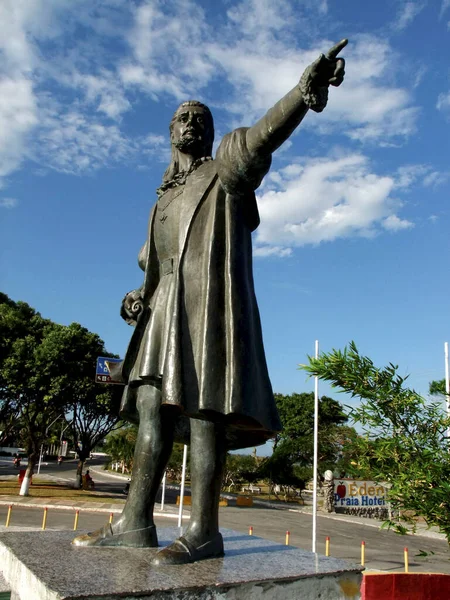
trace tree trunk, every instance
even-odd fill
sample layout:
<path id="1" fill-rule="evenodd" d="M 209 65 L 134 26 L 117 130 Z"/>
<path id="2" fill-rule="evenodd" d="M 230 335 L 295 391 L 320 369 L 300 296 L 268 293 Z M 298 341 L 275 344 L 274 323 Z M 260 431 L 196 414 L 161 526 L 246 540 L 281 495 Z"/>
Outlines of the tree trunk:
<path id="1" fill-rule="evenodd" d="M 29 496 L 29 488 L 31 483 L 31 479 L 35 465 L 36 465 L 37 453 L 31 453 L 28 457 L 28 465 L 25 474 L 25 476 L 22 482 L 21 487 L 19 494 L 21 496 Z"/>
<path id="2" fill-rule="evenodd" d="M 76 478 L 74 488 L 77 489 L 81 489 L 82 487 L 82 479 L 84 464 L 86 459 L 83 457 L 81 455 L 77 465 Z"/>

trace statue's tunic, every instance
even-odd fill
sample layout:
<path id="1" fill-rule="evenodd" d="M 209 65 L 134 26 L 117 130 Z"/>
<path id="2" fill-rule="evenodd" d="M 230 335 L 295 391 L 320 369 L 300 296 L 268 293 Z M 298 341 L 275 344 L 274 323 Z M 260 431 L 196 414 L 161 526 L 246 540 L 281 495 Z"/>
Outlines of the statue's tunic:
<path id="1" fill-rule="evenodd" d="M 204 163 L 189 175 L 184 185 L 170 189 L 160 197 L 150 216 L 148 239 L 139 257 L 140 266 L 146 271 L 141 291 L 145 308 L 139 318 L 124 361 L 123 374 L 127 382 L 122 403 L 122 413 L 132 417 L 134 412 L 137 385 L 148 383 L 161 387 L 163 404 L 177 407 L 183 416 L 205 419 L 225 424 L 229 448 L 242 448 L 263 443 L 281 428 L 266 365 L 259 313 L 254 292 L 251 233 L 260 224 L 254 192 L 270 167 L 270 156 L 250 156 L 245 143 L 245 129 L 239 129 L 224 137 L 214 160 Z"/>

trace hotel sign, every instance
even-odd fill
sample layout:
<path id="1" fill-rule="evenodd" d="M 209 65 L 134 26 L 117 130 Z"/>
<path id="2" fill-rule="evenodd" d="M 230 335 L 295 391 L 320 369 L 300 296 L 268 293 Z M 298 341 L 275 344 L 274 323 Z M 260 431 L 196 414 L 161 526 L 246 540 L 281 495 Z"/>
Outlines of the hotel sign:
<path id="1" fill-rule="evenodd" d="M 378 483 L 367 480 L 337 479 L 335 482 L 335 508 L 370 507 L 383 507 L 387 505 L 386 496 L 386 487 Z"/>

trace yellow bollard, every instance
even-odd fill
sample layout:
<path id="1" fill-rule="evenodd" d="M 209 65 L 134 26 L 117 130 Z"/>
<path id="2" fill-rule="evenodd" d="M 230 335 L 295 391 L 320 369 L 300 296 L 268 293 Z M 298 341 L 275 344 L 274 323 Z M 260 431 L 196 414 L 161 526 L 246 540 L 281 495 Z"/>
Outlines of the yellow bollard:
<path id="1" fill-rule="evenodd" d="M 8 527 L 9 527 L 11 518 L 12 509 L 12 505 L 9 505 L 8 510 L 6 522 L 5 526 Z"/>
<path id="2" fill-rule="evenodd" d="M 111 511 L 109 519 L 109 523 L 112 524 L 114 516 L 114 515 Z"/>
<path id="3" fill-rule="evenodd" d="M 249 528 L 249 535 L 252 536 L 253 534 L 253 528 L 251 525 Z"/>
<path id="4" fill-rule="evenodd" d="M 286 532 L 285 545 L 289 545 L 290 533 L 288 529 Z"/>
<path id="5" fill-rule="evenodd" d="M 76 510 L 75 515 L 73 531 L 77 530 L 79 517 L 79 510 Z"/>
<path id="6" fill-rule="evenodd" d="M 46 507 L 45 506 L 44 511 L 42 525 L 42 530 L 45 530 L 46 526 L 47 516 L 48 508 Z"/>
<path id="7" fill-rule="evenodd" d="M 362 541 L 361 544 L 361 565 L 364 566 L 365 566 L 365 541 Z"/>
<path id="8" fill-rule="evenodd" d="M 327 557 L 331 556 L 330 555 L 330 538 L 328 535 L 326 538 L 325 555 Z"/>
<path id="9" fill-rule="evenodd" d="M 406 547 L 404 547 L 404 559 L 405 569 L 405 573 L 409 573 L 409 565 L 408 552 L 408 548 Z"/>

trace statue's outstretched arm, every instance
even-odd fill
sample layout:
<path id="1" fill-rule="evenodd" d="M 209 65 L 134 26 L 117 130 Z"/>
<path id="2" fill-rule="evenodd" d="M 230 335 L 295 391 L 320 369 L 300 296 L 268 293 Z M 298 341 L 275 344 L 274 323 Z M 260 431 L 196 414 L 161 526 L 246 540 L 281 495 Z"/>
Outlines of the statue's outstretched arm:
<path id="1" fill-rule="evenodd" d="M 297 85 L 268 111 L 253 127 L 249 128 L 246 135 L 247 147 L 250 153 L 259 154 L 271 154 L 286 141 L 305 116 L 309 108 L 317 112 L 320 112 L 326 107 L 329 85 L 338 86 L 343 82 L 345 62 L 343 58 L 337 58 L 338 53 L 348 44 L 348 39 L 343 39 L 329 50 L 326 55 L 322 55 L 306 69 Z"/>

